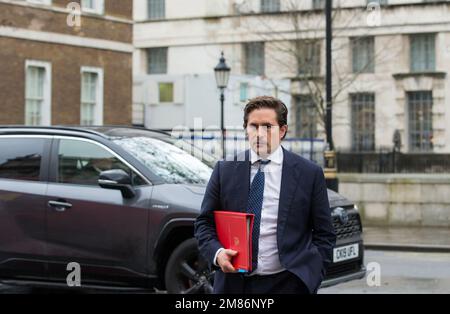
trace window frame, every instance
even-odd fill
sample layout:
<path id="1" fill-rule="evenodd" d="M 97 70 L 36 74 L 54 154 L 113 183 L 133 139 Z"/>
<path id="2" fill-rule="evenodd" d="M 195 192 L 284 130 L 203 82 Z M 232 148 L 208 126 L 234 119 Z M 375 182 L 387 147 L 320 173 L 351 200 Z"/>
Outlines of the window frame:
<path id="1" fill-rule="evenodd" d="M 311 6 L 312 10 L 324 10 L 326 5 L 326 0 L 312 0 L 311 2 Z"/>
<path id="2" fill-rule="evenodd" d="M 436 46 L 436 33 L 418 33 L 414 34 L 408 34 L 409 40 L 409 69 L 411 73 L 432 72 L 436 72 L 436 59 L 437 55 Z M 421 51 L 414 53 L 413 48 L 413 41 L 421 39 L 423 40 L 427 37 L 432 38 L 433 42 L 433 48 L 432 61 L 428 59 L 428 63 L 422 62 L 418 65 L 414 62 L 418 60 L 415 58 L 414 54 L 420 54 Z M 422 61 L 426 61 L 427 57 L 431 57 L 426 55 L 421 56 L 426 60 L 419 60 Z M 423 42 L 420 44 L 423 45 Z M 423 66 L 423 68 L 420 67 Z"/>
<path id="3" fill-rule="evenodd" d="M 146 49 L 146 61 L 147 65 L 146 70 L 146 74 L 150 75 L 159 74 L 167 74 L 168 70 L 169 58 L 169 48 L 167 47 L 152 47 Z M 150 63 L 151 58 L 151 54 L 152 50 L 153 52 L 158 51 L 162 51 L 166 52 L 164 54 L 165 62 L 163 70 L 159 71 L 151 71 L 151 66 L 150 68 L 151 62 Z"/>
<path id="4" fill-rule="evenodd" d="M 26 0 L 26 2 L 33 4 L 42 5 L 52 5 L 52 0 Z"/>
<path id="5" fill-rule="evenodd" d="M 150 2 L 155 0 L 147 0 L 146 3 L 147 8 L 146 15 L 148 20 L 159 20 L 166 19 L 166 1 L 164 0 L 157 0 L 162 2 L 162 14 L 155 15 L 153 16 L 149 13 L 151 13 L 151 9 Z"/>
<path id="6" fill-rule="evenodd" d="M 75 140 L 79 141 L 86 142 L 96 145 L 112 154 L 116 158 L 123 163 L 128 167 L 147 184 L 132 187 L 137 188 L 149 186 L 152 186 L 153 184 L 145 175 L 124 158 L 117 153 L 106 145 L 95 140 L 82 137 L 70 136 L 59 135 L 55 135 L 53 138 L 51 158 L 50 165 L 49 177 L 49 181 L 53 184 L 67 185 L 76 186 L 91 187 L 95 187 L 102 188 L 99 186 L 86 185 L 82 184 L 66 183 L 59 182 L 57 181 L 59 169 L 59 146 L 61 140 Z"/>
<path id="7" fill-rule="evenodd" d="M 350 37 L 351 57 L 351 65 L 352 73 L 375 73 L 375 36 L 361 36 L 359 37 Z M 356 57 L 357 57 L 355 52 L 359 52 L 359 53 L 363 52 L 368 58 L 367 62 L 363 68 L 357 69 L 357 65 L 362 66 L 358 63 L 356 63 Z M 363 59 L 359 54 L 358 56 L 359 59 Z M 364 51 L 363 48 L 370 49 L 366 51 Z"/>
<path id="8" fill-rule="evenodd" d="M 239 101 L 242 103 L 244 103 L 248 101 L 249 99 L 249 90 L 250 86 L 249 82 L 241 82 L 243 81 L 239 82 Z"/>
<path id="9" fill-rule="evenodd" d="M 294 51 L 297 52 L 306 50 L 306 53 L 302 54 L 307 57 L 302 60 L 299 60 L 299 57 L 296 56 L 296 75 L 302 77 L 316 77 L 321 76 L 322 72 L 322 53 L 323 45 L 322 40 L 318 39 L 309 40 L 302 39 L 298 40 L 293 40 L 292 43 L 294 46 Z M 312 71 L 301 71 L 301 65 L 299 61 L 301 61 L 307 64 L 311 64 Z"/>
<path id="10" fill-rule="evenodd" d="M 279 0 L 260 0 L 260 12 L 263 13 L 271 13 L 280 12 L 281 10 L 281 1 Z"/>
<path id="11" fill-rule="evenodd" d="M 351 128 L 351 150 L 354 152 L 372 152 L 376 150 L 376 94 L 373 92 L 361 92 L 357 93 L 349 93 L 350 106 Z M 367 109 L 370 104 L 370 113 L 374 120 L 369 122 L 372 124 L 372 129 L 368 128 L 369 123 L 365 118 L 365 112 L 363 121 L 357 121 L 357 115 L 356 108 L 358 108 L 360 113 Z M 364 147 L 364 140 L 365 136 L 371 136 L 372 140 L 372 147 L 368 148 Z M 368 102 L 366 99 L 362 100 L 355 100 L 355 97 L 368 97 L 366 96 L 372 97 L 371 102 Z M 357 125 L 361 126 L 361 128 L 356 128 Z"/>
<path id="12" fill-rule="evenodd" d="M 430 153 L 434 152 L 434 148 L 435 146 L 432 139 L 434 139 L 433 116 L 434 99 L 432 90 L 418 90 L 416 91 L 410 91 L 406 92 L 406 105 L 407 127 L 407 131 L 408 151 L 412 153 Z M 422 108 L 426 105 L 430 106 L 427 113 L 429 116 L 430 130 L 423 130 L 431 133 L 431 139 L 428 144 L 428 148 L 422 141 L 422 138 L 426 135 L 421 133 L 416 129 L 412 129 L 413 122 L 411 118 L 414 113 L 411 111 L 413 105 L 418 106 Z M 419 134 L 421 140 L 419 142 L 419 146 L 418 150 L 415 145 L 414 147 L 412 138 L 414 137 L 413 131 L 415 134 Z M 428 122 L 422 122 L 419 127 L 424 129 L 424 125 Z M 412 95 L 416 96 L 420 95 L 419 99 L 411 99 Z M 432 96 L 428 99 L 424 99 L 427 95 Z M 424 101 L 429 101 L 428 103 Z M 415 123 L 419 124 L 420 122 Z"/>
<path id="13" fill-rule="evenodd" d="M 44 78 L 42 110 L 42 118 L 41 123 L 37 126 L 47 126 L 51 125 L 52 115 L 51 117 L 52 89 L 52 64 L 49 62 L 37 60 L 33 60 L 27 59 L 25 62 L 25 71 L 24 102 L 24 124 L 27 125 L 27 83 L 26 85 L 28 68 L 31 67 L 35 67 L 44 68 L 45 72 L 44 74 Z"/>
<path id="14" fill-rule="evenodd" d="M 94 67 L 83 66 L 80 70 L 80 126 L 82 119 L 82 105 L 83 101 L 82 97 L 83 93 L 83 73 L 93 73 L 97 74 L 96 100 L 96 104 L 94 112 L 94 125 L 101 126 L 104 122 L 104 73 L 102 68 Z"/>
<path id="15" fill-rule="evenodd" d="M 319 131 L 318 126 L 320 117 L 315 104 L 310 94 L 299 94 L 294 96 L 295 106 L 295 136 L 298 138 L 306 139 L 310 140 L 317 139 Z M 303 130 L 303 125 L 308 125 L 307 129 Z M 309 126 L 313 126 L 311 131 Z M 308 115 L 304 118 L 305 113 Z M 312 134 L 309 132 L 312 131 Z M 312 122 L 311 117 L 313 120 Z"/>
<path id="16" fill-rule="evenodd" d="M 243 69 L 244 74 L 246 75 L 265 76 L 266 70 L 266 61 L 265 50 L 266 46 L 264 41 L 256 41 L 254 42 L 247 42 L 243 43 L 244 66 Z M 262 55 L 257 58 L 259 58 L 258 63 L 258 65 L 262 66 L 262 69 L 257 69 L 252 71 L 249 65 L 249 60 L 252 56 L 249 57 L 250 53 L 249 53 L 252 48 L 254 50 L 251 52 L 257 51 L 261 52 Z M 261 48 L 261 50 L 256 50 L 255 47 Z M 253 56 L 255 55 L 254 53 Z"/>
<path id="17" fill-rule="evenodd" d="M 161 104 L 171 104 L 175 103 L 175 84 L 174 82 L 166 81 L 161 81 L 157 83 L 158 89 L 158 103 Z M 164 86 L 171 86 L 171 101 L 162 101 L 161 96 L 162 96 L 161 89 Z"/>
<path id="18" fill-rule="evenodd" d="M 80 4 L 81 8 L 81 11 L 84 12 L 93 14 L 104 15 L 105 13 L 105 5 L 104 0 L 91 0 L 94 1 L 94 8 L 91 8 L 83 6 L 83 0 L 81 0 Z"/>

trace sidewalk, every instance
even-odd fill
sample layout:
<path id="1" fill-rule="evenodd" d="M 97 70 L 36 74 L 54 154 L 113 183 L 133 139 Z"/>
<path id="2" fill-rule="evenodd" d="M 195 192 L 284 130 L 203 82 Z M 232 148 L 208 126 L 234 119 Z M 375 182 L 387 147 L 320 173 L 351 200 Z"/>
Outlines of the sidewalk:
<path id="1" fill-rule="evenodd" d="M 423 227 L 419 228 L 415 227 L 363 227 L 364 233 L 363 231 L 364 244 L 366 249 L 383 250 L 410 251 L 435 252 L 450 252 L 450 228 L 434 227 Z"/>

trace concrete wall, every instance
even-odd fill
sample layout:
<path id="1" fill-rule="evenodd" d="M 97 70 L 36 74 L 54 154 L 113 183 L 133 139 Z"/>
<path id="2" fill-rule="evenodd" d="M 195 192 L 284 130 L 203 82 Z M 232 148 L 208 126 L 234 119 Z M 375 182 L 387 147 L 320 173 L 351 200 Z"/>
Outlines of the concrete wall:
<path id="1" fill-rule="evenodd" d="M 450 174 L 434 174 L 430 175 L 420 174 L 348 174 L 340 173 L 339 178 L 339 192 L 356 203 L 360 210 L 364 225 L 405 226 L 429 226 L 450 227 Z"/>

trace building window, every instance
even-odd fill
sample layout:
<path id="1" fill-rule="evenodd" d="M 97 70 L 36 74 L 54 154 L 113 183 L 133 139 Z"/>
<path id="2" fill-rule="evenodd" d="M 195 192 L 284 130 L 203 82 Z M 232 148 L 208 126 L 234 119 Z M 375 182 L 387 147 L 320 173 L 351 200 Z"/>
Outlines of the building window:
<path id="1" fill-rule="evenodd" d="M 134 103 L 132 107 L 132 125 L 135 126 L 144 126 L 145 124 L 145 104 L 141 103 Z"/>
<path id="2" fill-rule="evenodd" d="M 352 151 L 373 151 L 375 148 L 375 95 L 372 93 L 359 93 L 350 95 L 351 101 L 351 110 L 352 132 Z"/>
<path id="3" fill-rule="evenodd" d="M 296 136 L 300 138 L 308 139 L 312 139 L 317 138 L 317 133 L 318 113 L 317 109 L 310 95 L 300 95 L 295 98 L 296 108 Z"/>
<path id="4" fill-rule="evenodd" d="M 83 67 L 81 71 L 81 97 L 80 120 L 81 125 L 103 125 L 103 69 Z"/>
<path id="5" fill-rule="evenodd" d="M 367 0 L 367 3 L 368 5 L 372 3 L 376 3 L 380 5 L 386 5 L 388 4 L 388 0 Z"/>
<path id="6" fill-rule="evenodd" d="M 173 103 L 174 101 L 174 84 L 172 83 L 160 83 L 158 84 L 159 94 L 159 102 L 162 103 Z"/>
<path id="7" fill-rule="evenodd" d="M 147 73 L 150 74 L 163 74 L 167 73 L 167 60 L 168 48 L 151 48 L 147 49 Z"/>
<path id="8" fill-rule="evenodd" d="M 312 75 L 320 75 L 320 68 L 321 64 L 320 60 L 321 56 L 321 45 L 320 41 L 315 40 L 311 41 L 300 40 L 295 42 L 295 51 L 297 62 L 298 74 L 303 75 L 311 76 Z"/>
<path id="9" fill-rule="evenodd" d="M 325 7 L 325 2 L 326 4 L 325 0 L 312 0 L 312 5 L 313 9 L 324 9 Z"/>
<path id="10" fill-rule="evenodd" d="M 352 67 L 353 73 L 374 73 L 374 37 L 360 37 L 351 39 L 352 55 Z"/>
<path id="11" fill-rule="evenodd" d="M 148 0 L 147 5 L 148 3 L 148 18 L 151 19 L 164 19 L 165 17 L 165 0 Z"/>
<path id="12" fill-rule="evenodd" d="M 52 0 L 27 0 L 27 2 L 34 4 L 41 4 L 50 5 L 52 4 Z"/>
<path id="13" fill-rule="evenodd" d="M 280 10 L 280 0 L 261 0 L 261 12 L 265 13 L 270 12 L 279 12 Z"/>
<path id="14" fill-rule="evenodd" d="M 431 151 L 433 147 L 432 106 L 433 104 L 432 91 L 419 91 L 417 92 L 407 92 L 408 106 L 409 128 L 409 142 L 411 151 Z"/>
<path id="15" fill-rule="evenodd" d="M 240 101 L 242 102 L 246 102 L 248 99 L 248 90 L 249 84 L 245 82 L 241 82 L 240 85 Z"/>
<path id="16" fill-rule="evenodd" d="M 34 61 L 27 60 L 26 65 L 25 110 L 25 124 L 32 126 L 50 125 L 51 119 L 51 64 L 46 62 Z"/>
<path id="17" fill-rule="evenodd" d="M 435 71 L 435 34 L 417 34 L 410 36 L 410 62 L 411 72 Z"/>
<path id="18" fill-rule="evenodd" d="M 265 71 L 265 59 L 264 48 L 265 46 L 263 42 L 253 42 L 244 44 L 245 68 L 245 74 L 256 75 L 264 75 Z"/>
<path id="19" fill-rule="evenodd" d="M 82 11 L 90 13 L 100 14 L 104 14 L 104 0 L 82 0 L 81 3 L 81 5 Z"/>

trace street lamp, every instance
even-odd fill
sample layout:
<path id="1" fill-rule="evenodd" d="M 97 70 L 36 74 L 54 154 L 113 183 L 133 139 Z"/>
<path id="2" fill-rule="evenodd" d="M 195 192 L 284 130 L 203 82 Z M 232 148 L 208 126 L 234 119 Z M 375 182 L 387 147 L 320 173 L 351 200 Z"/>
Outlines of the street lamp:
<path id="1" fill-rule="evenodd" d="M 326 124 L 325 122 L 328 148 L 324 153 L 325 165 L 324 170 L 328 188 L 337 192 L 338 192 L 337 166 L 336 161 L 336 153 L 334 149 L 332 130 L 332 37 L 333 39 L 332 30 L 332 0 L 326 0 L 325 5 L 326 36 Z"/>
<path id="2" fill-rule="evenodd" d="M 227 65 L 224 57 L 224 53 L 222 51 L 221 56 L 218 64 L 214 69 L 217 86 L 220 90 L 221 94 L 220 96 L 221 108 L 221 123 L 222 145 L 222 155 L 225 160 L 225 138 L 224 115 L 224 99 L 225 101 L 224 90 L 227 88 L 229 80 L 231 68 Z"/>

